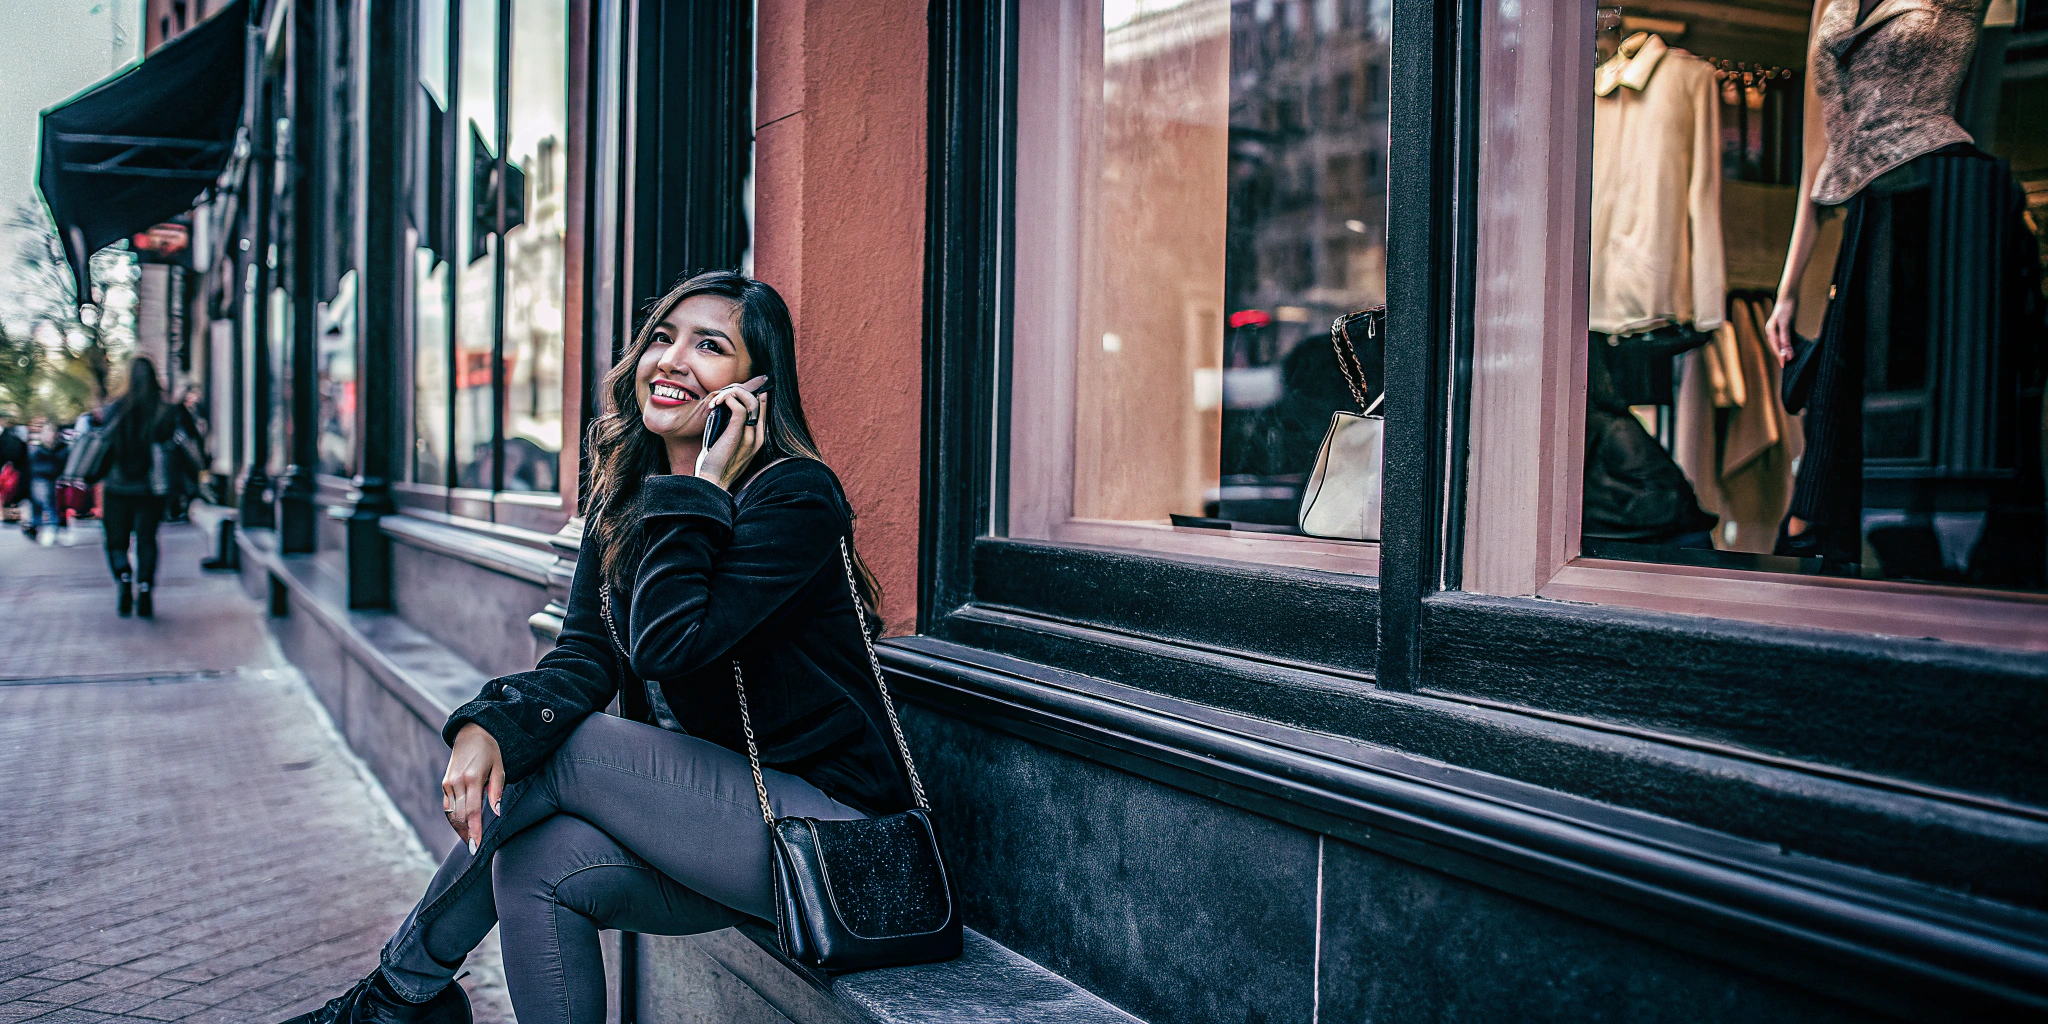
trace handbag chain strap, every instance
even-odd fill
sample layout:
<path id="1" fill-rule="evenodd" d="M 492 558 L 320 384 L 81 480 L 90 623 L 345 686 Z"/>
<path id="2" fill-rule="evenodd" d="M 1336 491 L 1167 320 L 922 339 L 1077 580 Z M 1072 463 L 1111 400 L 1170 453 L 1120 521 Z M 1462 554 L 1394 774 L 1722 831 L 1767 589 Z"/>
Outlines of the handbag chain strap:
<path id="1" fill-rule="evenodd" d="M 1365 373 L 1349 336 L 1349 320 L 1362 317 L 1367 323 L 1368 337 L 1376 336 L 1379 326 L 1385 315 L 1385 306 L 1369 309 L 1360 314 L 1349 314 L 1334 319 L 1331 330 L 1331 341 L 1340 371 L 1343 375 L 1356 403 L 1364 415 L 1370 415 L 1373 408 L 1379 404 L 1379 399 L 1368 405 L 1366 397 L 1367 390 Z"/>
<path id="2" fill-rule="evenodd" d="M 858 590 L 846 539 L 842 535 L 840 542 L 842 561 L 871 670 L 877 685 L 895 743 L 908 773 L 916 806 L 929 811 L 929 805 L 868 630 L 864 604 Z M 740 663 L 736 657 L 732 661 L 733 674 L 752 775 L 765 822 L 773 827 L 774 817 L 765 786 Z M 630 656 L 617 631 L 612 611 L 610 589 L 607 583 L 601 593 L 601 614 L 611 639 L 623 658 Z"/>
<path id="3" fill-rule="evenodd" d="M 916 807 L 930 809 L 888 687 L 882 672 L 867 625 L 864 606 L 856 584 L 847 541 L 843 535 L 839 540 L 842 561 L 869 662 L 895 742 L 909 776 Z M 764 819 L 772 828 L 774 817 L 765 786 L 755 736 L 752 729 L 742 670 L 738 658 L 732 660 L 733 674 L 751 769 Z"/>

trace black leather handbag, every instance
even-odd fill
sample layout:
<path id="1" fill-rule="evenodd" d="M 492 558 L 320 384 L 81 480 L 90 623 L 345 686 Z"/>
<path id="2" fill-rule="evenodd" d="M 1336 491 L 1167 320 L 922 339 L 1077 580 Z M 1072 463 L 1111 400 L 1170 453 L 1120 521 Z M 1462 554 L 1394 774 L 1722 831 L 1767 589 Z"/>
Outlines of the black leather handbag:
<path id="1" fill-rule="evenodd" d="M 916 807 L 894 815 L 854 820 L 825 820 L 796 816 L 775 818 L 765 789 L 739 661 L 733 660 L 733 673 L 751 767 L 763 815 L 771 831 L 777 934 L 784 953 L 801 965 L 833 973 L 947 960 L 961 954 L 962 922 L 929 815 L 929 806 L 872 645 L 845 538 L 840 539 L 842 559 L 871 668 L 894 740 L 910 780 Z"/>

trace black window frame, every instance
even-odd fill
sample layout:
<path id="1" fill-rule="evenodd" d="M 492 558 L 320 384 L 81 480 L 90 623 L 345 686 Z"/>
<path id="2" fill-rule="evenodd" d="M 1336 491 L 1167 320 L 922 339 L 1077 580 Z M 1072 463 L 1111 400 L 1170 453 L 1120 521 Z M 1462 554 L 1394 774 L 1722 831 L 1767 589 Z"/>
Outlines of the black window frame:
<path id="1" fill-rule="evenodd" d="M 1390 336 L 1413 343 L 1388 346 L 1385 526 L 1379 577 L 1210 558 L 1009 538 L 1006 533 L 1007 393 L 1014 165 L 1016 6 L 937 2 L 931 20 L 929 197 L 927 215 L 925 446 L 919 632 L 1085 670 L 1095 655 L 1089 634 L 1161 641 L 1166 660 L 1144 674 L 1167 686 L 1194 661 L 1222 657 L 1401 690 L 1414 685 L 1422 597 L 1454 582 L 1461 489 L 1445 467 L 1462 466 L 1462 433 L 1448 429 L 1463 321 L 1454 299 L 1457 231 L 1459 181 L 1470 177 L 1454 139 L 1460 102 L 1469 103 L 1471 90 L 1457 61 L 1458 3 L 1439 0 L 1394 6 L 1390 57 L 1388 225 Z"/>

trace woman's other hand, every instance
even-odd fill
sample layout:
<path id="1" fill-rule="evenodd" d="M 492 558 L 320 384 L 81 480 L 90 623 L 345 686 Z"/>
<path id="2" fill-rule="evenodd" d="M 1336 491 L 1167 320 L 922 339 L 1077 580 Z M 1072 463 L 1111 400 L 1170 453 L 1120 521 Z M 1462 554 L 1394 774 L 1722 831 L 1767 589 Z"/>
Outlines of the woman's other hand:
<path id="1" fill-rule="evenodd" d="M 1765 327 L 1766 338 L 1779 359 L 1781 367 L 1789 364 L 1794 354 L 1794 329 L 1797 313 L 1797 296 L 1781 296 L 1776 301 Z"/>
<path id="2" fill-rule="evenodd" d="M 482 813 L 487 799 L 494 814 L 498 812 L 505 783 L 505 770 L 499 744 L 483 727 L 473 722 L 464 725 L 455 738 L 448 767 L 443 779 L 444 813 L 458 837 L 467 842 L 472 853 L 477 850 L 483 828 Z"/>
<path id="3" fill-rule="evenodd" d="M 708 480 L 729 492 L 762 447 L 766 428 L 765 417 L 770 396 L 758 395 L 746 385 L 735 385 L 710 396 L 708 401 L 723 405 L 729 412 L 728 425 L 717 439 L 700 453 L 694 475 Z M 754 378 L 764 385 L 766 378 Z"/>

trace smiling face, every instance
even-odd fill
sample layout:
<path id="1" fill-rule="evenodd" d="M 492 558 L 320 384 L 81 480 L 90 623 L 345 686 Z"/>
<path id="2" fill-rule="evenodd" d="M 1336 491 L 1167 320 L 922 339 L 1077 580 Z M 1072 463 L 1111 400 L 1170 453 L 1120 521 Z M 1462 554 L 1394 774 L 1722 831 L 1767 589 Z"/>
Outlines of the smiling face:
<path id="1" fill-rule="evenodd" d="M 738 327 L 739 304 L 719 295 L 699 294 L 681 301 L 655 329 L 651 342 L 637 364 L 636 389 L 645 428 L 668 439 L 701 436 L 708 408 L 703 398 L 718 389 L 750 379 L 754 374 L 753 363 Z"/>

